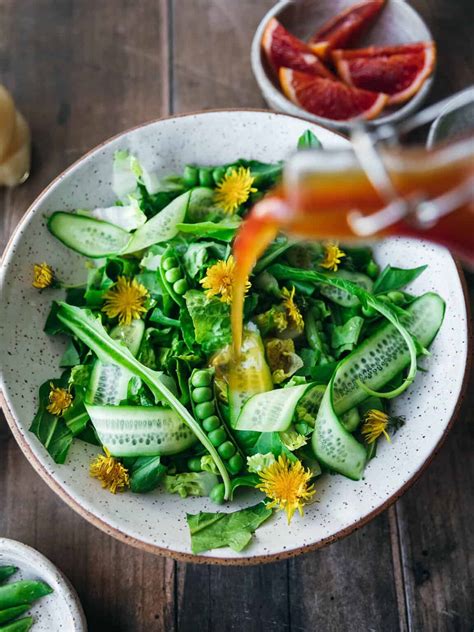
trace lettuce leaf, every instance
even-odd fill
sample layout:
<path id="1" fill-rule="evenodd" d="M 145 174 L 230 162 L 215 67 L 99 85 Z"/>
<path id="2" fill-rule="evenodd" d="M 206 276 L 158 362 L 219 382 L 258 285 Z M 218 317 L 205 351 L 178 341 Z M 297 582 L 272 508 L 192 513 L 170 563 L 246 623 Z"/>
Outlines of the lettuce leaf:
<path id="1" fill-rule="evenodd" d="M 217 548 L 228 546 L 237 552 L 242 551 L 249 543 L 255 530 L 272 515 L 272 510 L 268 509 L 263 502 L 241 510 L 229 513 L 218 512 L 214 513 L 202 512 L 198 514 L 187 514 L 187 520 L 191 536 L 191 547 L 194 554 Z"/>
<path id="2" fill-rule="evenodd" d="M 364 323 L 364 319 L 359 316 L 354 316 L 345 323 L 341 325 L 334 325 L 331 329 L 331 348 L 335 351 L 336 357 L 339 357 L 343 352 L 350 351 L 355 347 L 358 341 L 362 327 Z"/>
<path id="3" fill-rule="evenodd" d="M 222 348 L 231 342 L 230 309 L 228 305 L 215 298 L 208 299 L 203 292 L 196 290 L 190 290 L 185 294 L 186 306 L 194 326 L 195 340 L 202 348 L 205 353 L 210 354 Z"/>
<path id="4" fill-rule="evenodd" d="M 208 471 L 201 472 L 189 472 L 166 476 L 164 480 L 165 490 L 169 493 L 178 493 L 183 498 L 190 496 L 209 496 L 212 489 L 219 481 L 216 475 Z"/>

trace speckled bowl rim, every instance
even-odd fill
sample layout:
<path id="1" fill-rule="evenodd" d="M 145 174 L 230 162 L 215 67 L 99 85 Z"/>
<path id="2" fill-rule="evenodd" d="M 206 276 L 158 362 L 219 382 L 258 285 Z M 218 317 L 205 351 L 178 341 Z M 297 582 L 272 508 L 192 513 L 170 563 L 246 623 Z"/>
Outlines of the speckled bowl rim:
<path id="1" fill-rule="evenodd" d="M 302 118 L 316 124 L 322 125 L 335 132 L 343 132 L 348 130 L 350 126 L 347 122 L 332 120 L 309 113 L 292 102 L 277 88 L 269 77 L 262 63 L 261 54 L 261 42 L 266 25 L 271 18 L 276 17 L 289 5 L 294 4 L 294 0 L 281 0 L 267 12 L 259 23 L 252 41 L 250 58 L 252 70 L 256 81 L 264 98 L 268 104 L 269 98 L 280 109 L 281 113 Z M 406 103 L 389 114 L 384 116 L 379 116 L 368 122 L 373 126 L 389 125 L 395 123 L 411 114 L 423 103 L 430 91 L 435 77 L 437 66 L 436 59 L 433 71 L 415 95 L 410 98 Z M 420 14 L 405 0 L 390 0 L 394 3 L 406 5 L 407 10 L 412 12 L 423 24 L 432 41 L 434 40 L 430 30 Z"/>
<path id="2" fill-rule="evenodd" d="M 0 550 L 5 546 L 8 554 L 15 558 L 16 551 L 21 556 L 29 558 L 32 564 L 36 564 L 43 567 L 45 571 L 55 577 L 57 581 L 61 586 L 61 590 L 54 593 L 62 598 L 67 605 L 75 622 L 74 630 L 70 630 L 70 632 L 87 632 L 88 627 L 85 614 L 75 588 L 61 570 L 54 565 L 50 560 L 41 553 L 32 547 L 19 541 L 4 537 L 0 537 Z M 13 558 L 12 562 L 16 565 L 17 561 Z"/>
<path id="3" fill-rule="evenodd" d="M 0 404 L 13 435 L 30 464 L 53 491 L 77 513 L 97 528 L 123 542 L 146 552 L 171 558 L 179 561 L 200 564 L 235 566 L 246 566 L 276 562 L 314 551 L 343 538 L 365 525 L 389 507 L 405 493 L 418 479 L 438 453 L 457 417 L 465 396 L 472 362 L 473 336 L 470 307 L 466 282 L 460 263 L 454 259 L 463 292 L 467 319 L 467 359 L 462 383 L 454 411 L 439 440 L 428 457 L 403 486 L 374 510 L 354 523 L 317 542 L 293 549 L 277 553 L 257 556 L 245 556 L 237 558 L 217 557 L 209 557 L 169 550 L 131 536 L 109 524 L 81 506 L 68 492 L 64 490 L 32 451 L 29 443 L 19 430 L 14 416 L 7 403 L 3 390 L 0 389 Z M 132 127 L 105 140 L 93 148 L 59 174 L 34 200 L 16 227 L 9 240 L 0 260 L 2 267 L 23 226 L 34 212 L 34 209 L 53 187 L 91 154 L 113 141 L 131 132 L 162 121 L 209 113 L 234 112 L 258 112 L 289 118 L 305 119 L 301 117 L 260 108 L 221 108 L 196 111 L 160 117 Z M 341 133 L 323 124 L 318 124 L 329 131 L 344 137 Z"/>

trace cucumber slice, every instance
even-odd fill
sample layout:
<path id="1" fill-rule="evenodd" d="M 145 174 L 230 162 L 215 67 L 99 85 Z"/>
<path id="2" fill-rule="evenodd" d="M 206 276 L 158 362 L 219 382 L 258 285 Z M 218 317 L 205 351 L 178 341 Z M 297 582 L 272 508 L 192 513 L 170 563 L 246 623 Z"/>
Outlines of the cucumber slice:
<path id="1" fill-rule="evenodd" d="M 91 404 L 117 406 L 119 403 L 127 398 L 129 381 L 133 378 L 133 373 L 116 364 L 103 363 L 96 359 L 92 369 L 86 394 L 86 401 Z"/>
<path id="2" fill-rule="evenodd" d="M 80 215 L 59 211 L 52 214 L 48 220 L 48 228 L 53 235 L 64 244 L 76 252 L 92 258 L 99 258 L 120 253 L 124 250 L 131 239 L 130 233 L 115 225 L 100 220 Z"/>
<path id="3" fill-rule="evenodd" d="M 229 394 L 230 422 L 232 427 L 235 427 L 242 407 L 247 400 L 254 395 L 273 390 L 273 384 L 270 370 L 266 362 L 263 344 L 258 330 L 255 327 L 255 330 L 247 329 L 244 333 L 240 362 L 236 364 L 232 364 L 229 373 Z"/>
<path id="4" fill-rule="evenodd" d="M 330 468 L 356 481 L 362 476 L 366 460 L 365 447 L 354 439 L 338 417 L 367 399 L 367 391 L 360 383 L 371 388 L 381 388 L 410 364 L 410 355 L 405 341 L 397 329 L 391 323 L 382 327 L 340 363 L 327 388 L 316 419 L 315 428 L 312 437 L 312 445 L 316 458 Z M 443 321 L 445 304 L 441 297 L 433 293 L 427 293 L 414 301 L 406 310 L 410 317 L 407 327 L 423 346 L 427 347 L 435 337 Z"/>
<path id="5" fill-rule="evenodd" d="M 312 447 L 317 460 L 331 469 L 340 473 L 354 480 L 359 480 L 362 476 L 366 461 L 366 448 L 360 443 L 347 431 L 339 420 L 333 406 L 333 393 L 334 375 L 326 390 L 316 420 L 315 429 L 312 436 Z"/>
<path id="6" fill-rule="evenodd" d="M 133 373 L 116 364 L 105 364 L 96 359 L 92 370 L 86 394 L 86 401 L 92 404 L 109 405 L 117 405 L 127 398 L 129 381 L 133 378 Z M 144 321 L 140 319 L 136 319 L 129 325 L 118 325 L 111 330 L 110 335 L 112 339 L 122 342 L 130 351 L 136 357 L 143 338 L 145 327 Z"/>
<path id="7" fill-rule="evenodd" d="M 134 319 L 130 325 L 121 325 L 119 324 L 112 329 L 109 336 L 113 339 L 123 343 L 135 357 L 138 354 L 145 330 L 145 324 L 143 320 L 139 319 Z"/>
<path id="8" fill-rule="evenodd" d="M 190 198 L 191 192 L 187 191 L 176 198 L 157 214 L 136 230 L 123 253 L 133 253 L 148 247 L 156 243 L 167 241 L 175 237 L 178 232 L 177 225 L 184 221 Z"/>
<path id="9" fill-rule="evenodd" d="M 166 455 L 176 454 L 188 449 L 197 441 L 193 431 L 185 425 L 178 414 L 171 409 L 159 407 L 117 406 L 100 406 L 85 404 L 88 412 L 102 445 L 108 449 L 112 455 L 120 457 L 127 457 Z"/>
<path id="10" fill-rule="evenodd" d="M 368 397 L 368 392 L 361 387 L 360 383 L 372 390 L 380 389 L 410 364 L 410 358 L 406 344 L 401 335 L 392 324 L 388 323 L 382 327 L 368 338 L 355 350 L 342 361 L 336 370 L 334 384 L 334 408 L 339 415 L 356 406 Z M 410 333 L 418 339 L 422 346 L 428 347 L 435 337 L 442 323 L 445 309 L 445 303 L 439 295 L 432 293 L 427 293 L 415 300 L 405 309 L 410 317 L 406 326 Z"/>
<path id="11" fill-rule="evenodd" d="M 250 430 L 260 432 L 265 432 L 284 431 L 288 429 L 292 422 L 296 406 L 306 391 L 312 388 L 312 384 L 304 384 L 291 387 L 274 390 L 252 396 L 243 406 L 234 427 L 237 430 Z"/>
<path id="12" fill-rule="evenodd" d="M 346 307 L 353 307 L 361 304 L 358 298 L 343 289 L 328 285 L 321 285 L 320 290 L 321 294 L 339 305 Z M 373 281 L 367 276 L 363 274 L 344 270 L 340 270 L 335 274 L 328 274 L 328 278 L 341 278 L 357 285 L 368 292 L 371 292 L 373 287 Z"/>

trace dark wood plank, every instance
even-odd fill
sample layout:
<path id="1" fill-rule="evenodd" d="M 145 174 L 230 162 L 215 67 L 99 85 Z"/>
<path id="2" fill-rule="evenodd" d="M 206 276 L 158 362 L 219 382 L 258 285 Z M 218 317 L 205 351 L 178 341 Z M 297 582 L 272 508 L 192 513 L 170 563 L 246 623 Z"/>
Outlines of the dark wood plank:
<path id="1" fill-rule="evenodd" d="M 33 169 L 29 181 L 16 190 L 0 192 L 0 232 L 3 245 L 34 196 L 58 173 L 87 150 L 108 137 L 130 126 L 167 113 L 169 100 L 168 85 L 167 4 L 165 0 L 135 3 L 124 0 L 82 1 L 28 0 L 18 3 L 13 0 L 0 0 L 0 78 L 11 90 L 32 128 L 34 147 Z M 147 554 L 120 543 L 89 525 L 54 495 L 27 463 L 2 419 L 0 423 L 0 534 L 31 544 L 45 554 L 65 572 L 78 590 L 92 631 L 137 632 L 144 630 L 174 630 L 174 562 Z"/>
<path id="2" fill-rule="evenodd" d="M 173 0 L 172 4 L 173 42 L 173 61 L 171 74 L 173 83 L 172 104 L 174 112 L 183 112 L 201 109 L 239 107 L 265 107 L 264 103 L 250 69 L 250 46 L 256 27 L 268 9 L 275 3 L 271 0 L 240 0 L 236 2 L 229 0 L 195 0 L 188 2 Z"/>
<path id="3" fill-rule="evenodd" d="M 386 512 L 350 536 L 323 549 L 290 561 L 289 599 L 290 603 L 291 629 L 296 631 L 335 632 L 350 630 L 382 630 L 386 632 L 405 630 L 405 621 L 398 615 L 397 590 L 391 546 L 389 514 Z"/>

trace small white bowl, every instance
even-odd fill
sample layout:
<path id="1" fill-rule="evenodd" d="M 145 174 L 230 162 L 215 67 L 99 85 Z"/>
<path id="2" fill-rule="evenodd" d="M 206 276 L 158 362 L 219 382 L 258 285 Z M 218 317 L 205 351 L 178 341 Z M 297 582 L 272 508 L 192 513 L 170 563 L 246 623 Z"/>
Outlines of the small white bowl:
<path id="1" fill-rule="evenodd" d="M 251 63 L 254 75 L 264 98 L 270 107 L 277 111 L 305 118 L 310 121 L 341 131 L 348 131 L 351 122 L 338 121 L 314 115 L 292 103 L 282 92 L 277 80 L 262 54 L 261 42 L 265 28 L 271 18 L 275 17 L 294 35 L 305 41 L 323 24 L 345 9 L 357 3 L 357 0 L 282 0 L 267 12 L 257 28 L 251 47 Z M 433 40 L 431 33 L 419 14 L 404 0 L 388 0 L 382 11 L 368 31 L 356 44 L 357 48 L 373 45 L 381 46 Z M 375 125 L 392 124 L 406 117 L 420 106 L 430 90 L 433 80 L 433 73 L 423 84 L 420 90 L 404 105 L 384 110 L 383 114 L 370 122 Z"/>
<path id="2" fill-rule="evenodd" d="M 10 582 L 22 580 L 41 580 L 45 582 L 53 589 L 52 593 L 34 603 L 25 616 L 31 615 L 34 619 L 33 632 L 87 632 L 87 625 L 84 613 L 75 590 L 66 577 L 43 555 L 31 547 L 11 539 L 0 538 L 0 566 L 11 565 L 18 567 L 18 571 L 10 578 Z"/>

